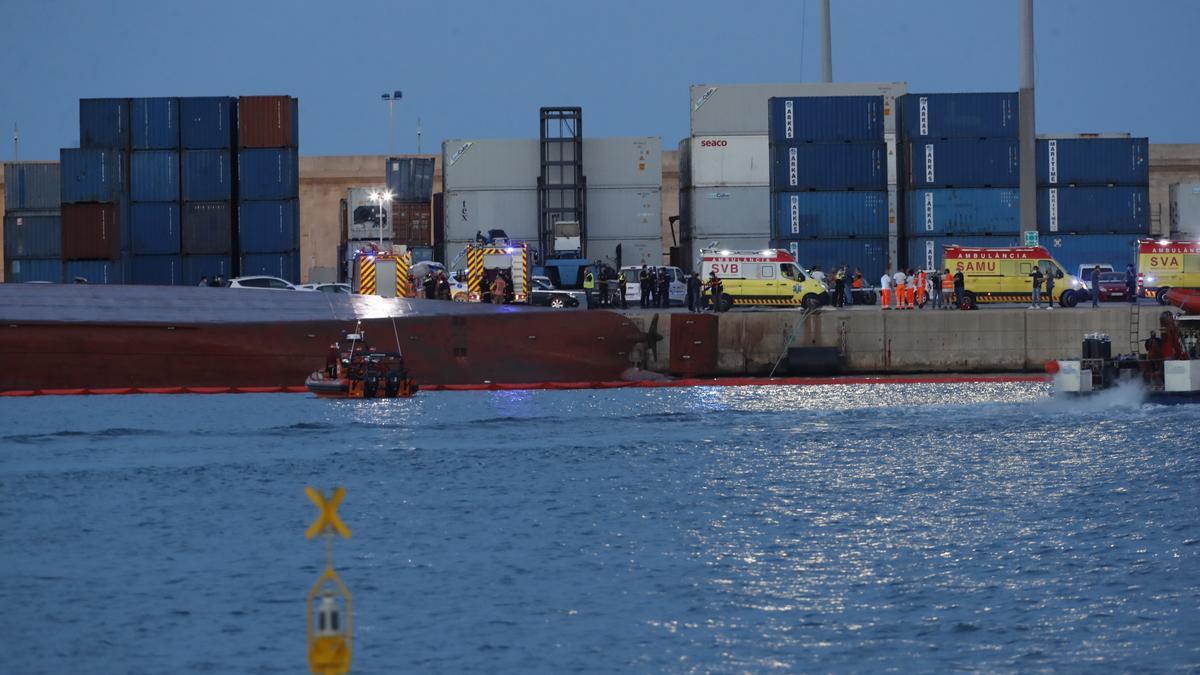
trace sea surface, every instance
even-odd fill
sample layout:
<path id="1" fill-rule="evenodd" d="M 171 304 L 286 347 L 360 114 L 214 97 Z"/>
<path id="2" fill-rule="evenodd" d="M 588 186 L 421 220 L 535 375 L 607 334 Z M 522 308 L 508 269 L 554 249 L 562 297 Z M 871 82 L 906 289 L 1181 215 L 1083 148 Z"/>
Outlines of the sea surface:
<path id="1" fill-rule="evenodd" d="M 305 596 L 324 565 L 325 544 L 303 537 L 317 510 L 304 495 L 304 486 L 347 488 L 339 514 L 354 536 L 333 543 L 334 566 L 353 594 L 354 673 L 460 673 L 905 671 L 1196 671 L 1200 657 L 1200 406 L 1153 407 L 1126 390 L 1075 403 L 1052 400 L 1043 383 L 717 387 L 596 391 L 433 392 L 393 401 L 324 401 L 303 394 L 46 397 L 0 400 L 0 598 L 5 608 L 0 640 L 3 673 L 306 672 Z"/>

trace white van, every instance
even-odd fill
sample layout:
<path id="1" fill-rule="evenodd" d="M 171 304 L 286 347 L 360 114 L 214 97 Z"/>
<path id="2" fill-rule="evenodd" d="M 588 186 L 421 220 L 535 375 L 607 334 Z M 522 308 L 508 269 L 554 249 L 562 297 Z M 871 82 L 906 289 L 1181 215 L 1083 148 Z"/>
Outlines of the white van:
<path id="1" fill-rule="evenodd" d="M 670 275 L 669 296 L 670 304 L 683 306 L 686 302 L 686 277 L 680 268 L 671 266 L 647 266 L 647 269 L 653 271 L 657 274 L 659 270 L 666 269 Z M 642 266 L 626 266 L 621 268 L 619 274 L 626 279 L 626 291 L 625 296 L 627 303 L 635 304 L 640 303 L 641 295 L 641 288 L 639 278 Z"/>

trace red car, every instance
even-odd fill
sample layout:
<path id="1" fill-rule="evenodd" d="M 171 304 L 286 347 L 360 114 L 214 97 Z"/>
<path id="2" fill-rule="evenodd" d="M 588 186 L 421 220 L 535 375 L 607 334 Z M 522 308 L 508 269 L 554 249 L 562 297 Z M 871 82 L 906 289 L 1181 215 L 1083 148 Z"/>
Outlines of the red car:
<path id="1" fill-rule="evenodd" d="M 1099 296 L 1099 301 L 1128 301 L 1129 297 L 1127 290 L 1125 273 L 1119 272 L 1102 272 L 1099 276 L 1098 284 Z"/>

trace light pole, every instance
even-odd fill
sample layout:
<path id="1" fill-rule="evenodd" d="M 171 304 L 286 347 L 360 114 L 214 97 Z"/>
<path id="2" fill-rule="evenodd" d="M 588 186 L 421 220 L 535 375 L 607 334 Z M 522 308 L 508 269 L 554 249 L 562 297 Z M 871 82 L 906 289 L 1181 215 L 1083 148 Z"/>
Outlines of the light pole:
<path id="1" fill-rule="evenodd" d="M 389 114 L 389 155 L 395 155 L 394 144 L 395 138 L 394 123 L 394 104 L 402 98 L 402 92 L 398 90 L 389 93 L 385 93 L 381 95 L 381 99 L 388 102 Z"/>
<path id="2" fill-rule="evenodd" d="M 391 191 L 385 190 L 371 192 L 368 197 L 377 204 L 378 211 L 379 237 L 379 249 L 383 253 L 383 235 L 385 222 L 390 223 L 390 208 L 393 195 Z M 388 206 L 388 211 L 385 211 L 384 206 L 385 201 Z"/>

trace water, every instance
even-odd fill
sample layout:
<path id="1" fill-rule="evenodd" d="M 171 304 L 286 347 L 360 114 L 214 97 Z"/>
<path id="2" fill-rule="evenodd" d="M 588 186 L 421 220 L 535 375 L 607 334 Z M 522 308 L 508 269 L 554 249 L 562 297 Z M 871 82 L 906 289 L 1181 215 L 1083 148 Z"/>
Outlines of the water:
<path id="1" fill-rule="evenodd" d="M 1076 404 L 1049 401 L 1044 384 L 993 384 L 711 388 L 595 391 L 428 393 L 402 401 L 319 401 L 304 395 L 57 397 L 0 400 L 0 595 L 8 611 L 1 636 L 6 672 L 305 672 L 304 597 L 323 565 L 323 545 L 302 536 L 316 511 L 303 495 L 304 485 L 348 488 L 341 514 L 354 538 L 335 543 L 335 565 L 355 596 L 355 672 L 708 672 L 846 670 L 1171 670 L 1200 668 L 1200 450 L 1196 441 L 1200 407 L 1143 405 L 1127 391 Z"/>

